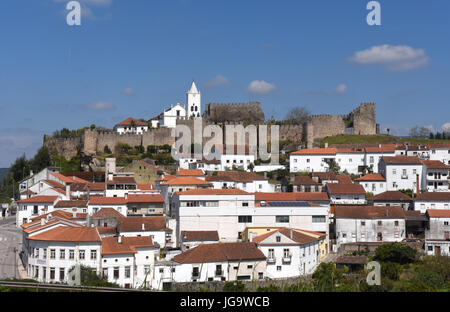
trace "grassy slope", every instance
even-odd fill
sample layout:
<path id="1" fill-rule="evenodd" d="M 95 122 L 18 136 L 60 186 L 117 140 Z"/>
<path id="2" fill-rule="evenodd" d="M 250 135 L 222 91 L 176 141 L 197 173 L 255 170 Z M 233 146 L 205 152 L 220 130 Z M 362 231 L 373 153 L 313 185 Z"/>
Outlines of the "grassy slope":
<path id="1" fill-rule="evenodd" d="M 338 135 L 336 136 L 327 137 L 319 141 L 320 146 L 323 147 L 326 142 L 330 145 L 333 144 L 378 144 L 401 143 L 408 142 L 413 144 L 424 143 L 444 143 L 442 142 L 450 143 L 450 140 L 423 139 L 413 138 L 406 138 L 398 137 L 387 135 L 374 135 L 370 136 L 356 135 Z"/>

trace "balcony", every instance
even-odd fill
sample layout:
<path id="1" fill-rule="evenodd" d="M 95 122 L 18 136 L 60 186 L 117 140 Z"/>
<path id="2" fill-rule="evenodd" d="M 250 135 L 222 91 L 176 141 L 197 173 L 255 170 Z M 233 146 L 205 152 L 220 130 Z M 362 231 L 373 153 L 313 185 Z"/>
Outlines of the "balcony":
<path id="1" fill-rule="evenodd" d="M 401 179 L 408 179 L 408 175 L 406 174 L 402 174 L 401 177 Z"/>
<path id="2" fill-rule="evenodd" d="M 274 264 L 276 261 L 275 257 L 271 256 L 273 257 L 268 257 L 267 259 L 267 263 L 270 264 Z"/>
<path id="3" fill-rule="evenodd" d="M 291 263 L 291 257 L 290 255 L 286 256 L 288 255 L 284 255 L 282 259 L 282 262 L 285 264 Z"/>

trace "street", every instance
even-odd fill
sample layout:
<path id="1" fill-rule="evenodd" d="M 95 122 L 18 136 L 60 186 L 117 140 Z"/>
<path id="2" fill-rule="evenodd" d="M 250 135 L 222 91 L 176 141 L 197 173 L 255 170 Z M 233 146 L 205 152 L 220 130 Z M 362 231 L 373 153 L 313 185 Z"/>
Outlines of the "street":
<path id="1" fill-rule="evenodd" d="M 16 228 L 15 223 L 15 217 L 13 216 L 0 220 L 0 279 L 15 278 L 13 277 L 19 278 L 18 267 L 18 254 L 21 250 L 22 240 L 22 235 L 20 229 Z"/>

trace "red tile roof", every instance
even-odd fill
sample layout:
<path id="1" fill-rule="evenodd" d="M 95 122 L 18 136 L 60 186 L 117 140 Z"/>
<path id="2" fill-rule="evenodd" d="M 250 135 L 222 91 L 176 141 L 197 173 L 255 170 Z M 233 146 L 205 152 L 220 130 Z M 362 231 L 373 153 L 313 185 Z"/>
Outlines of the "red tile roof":
<path id="1" fill-rule="evenodd" d="M 368 200 L 379 201 L 410 201 L 413 199 L 412 198 L 405 194 L 399 191 L 386 191 L 384 192 L 376 195 L 369 198 L 368 199 Z"/>
<path id="2" fill-rule="evenodd" d="M 339 174 L 341 175 L 336 175 L 336 179 L 337 179 L 339 184 L 348 184 L 353 183 L 350 176 L 345 174 Z"/>
<path id="3" fill-rule="evenodd" d="M 329 195 L 325 192 L 286 192 L 280 192 L 268 193 L 259 192 L 253 193 L 255 196 L 255 201 L 329 201 Z"/>
<path id="4" fill-rule="evenodd" d="M 415 198 L 415 201 L 446 201 L 450 202 L 450 192 L 424 192 Z"/>
<path id="5" fill-rule="evenodd" d="M 163 182 L 159 184 L 162 185 L 168 185 L 166 186 L 175 185 L 208 185 L 212 186 L 212 184 L 211 183 L 201 179 L 193 177 L 176 177 L 176 178 L 168 180 L 167 182 Z"/>
<path id="6" fill-rule="evenodd" d="M 295 176 L 294 181 L 292 184 L 295 185 L 318 185 L 319 183 L 315 181 L 311 178 L 308 176 Z"/>
<path id="7" fill-rule="evenodd" d="M 100 210 L 95 213 L 90 217 L 93 219 L 104 219 L 115 218 L 119 220 L 120 219 L 125 218 L 126 217 L 116 210 L 112 208 L 101 208 Z"/>
<path id="8" fill-rule="evenodd" d="M 350 184 L 332 183 L 328 183 L 327 186 L 328 189 L 330 194 L 350 194 L 350 195 L 354 194 L 363 195 L 366 193 L 362 185 L 358 184 Z"/>
<path id="9" fill-rule="evenodd" d="M 58 198 L 58 196 L 51 196 L 43 195 L 39 195 L 26 199 L 17 201 L 17 203 L 54 203 Z"/>
<path id="10" fill-rule="evenodd" d="M 422 160 L 422 163 L 429 169 L 445 169 L 449 170 L 450 168 L 450 166 L 447 165 L 438 160 Z"/>
<path id="11" fill-rule="evenodd" d="M 450 210 L 436 209 L 428 209 L 426 213 L 429 217 L 436 218 L 450 218 Z"/>
<path id="12" fill-rule="evenodd" d="M 127 200 L 123 197 L 108 197 L 96 196 L 92 196 L 89 201 L 89 205 L 125 205 L 127 204 Z"/>
<path id="13" fill-rule="evenodd" d="M 147 184 L 137 184 L 137 189 L 142 190 L 153 190 L 154 188 L 153 184 L 149 184 L 151 183 Z"/>
<path id="14" fill-rule="evenodd" d="M 239 189 L 190 189 L 192 190 L 180 191 L 182 192 L 177 192 L 178 195 L 253 195 L 250 193 L 246 192 Z"/>
<path id="15" fill-rule="evenodd" d="M 172 231 L 166 227 L 166 222 L 164 216 L 151 216 L 149 217 L 132 217 L 122 218 L 118 220 L 118 228 L 119 232 L 126 232 L 155 231 Z M 144 230 L 141 228 L 144 223 Z"/>
<path id="16" fill-rule="evenodd" d="M 99 234 L 105 235 L 106 234 L 116 234 L 117 232 L 116 227 L 97 227 Z"/>
<path id="17" fill-rule="evenodd" d="M 207 176 L 206 179 L 208 181 L 230 181 L 247 183 L 255 181 L 268 180 L 268 179 L 263 176 L 256 173 L 250 172 L 228 171 L 218 171 L 216 176 Z"/>
<path id="18" fill-rule="evenodd" d="M 344 218 L 367 219 L 401 219 L 405 218 L 403 209 L 399 206 L 335 206 L 334 213 L 336 218 Z"/>
<path id="19" fill-rule="evenodd" d="M 173 261 L 180 263 L 205 263 L 214 262 L 237 261 L 255 260 L 264 261 L 266 258 L 264 254 L 258 249 L 255 243 L 249 242 L 239 242 L 235 243 L 222 243 L 202 244 L 173 257 Z"/>
<path id="20" fill-rule="evenodd" d="M 131 176 L 122 177 L 120 176 L 113 176 L 113 179 L 106 182 L 108 184 L 136 184 L 135 178 Z"/>
<path id="21" fill-rule="evenodd" d="M 118 126 L 133 126 L 134 123 L 134 126 L 148 126 L 148 123 L 135 119 L 131 117 L 130 117 L 115 125 Z"/>
<path id="22" fill-rule="evenodd" d="M 336 148 L 332 147 L 328 147 L 330 148 L 318 148 L 304 149 L 291 153 L 291 155 L 335 155 L 336 153 Z"/>
<path id="23" fill-rule="evenodd" d="M 44 180 L 42 181 L 48 184 L 53 187 L 58 188 L 65 189 L 65 185 L 64 185 L 53 180 Z"/>
<path id="24" fill-rule="evenodd" d="M 75 213 L 75 217 L 74 218 L 74 213 L 65 211 L 63 210 L 54 210 L 54 211 L 38 216 L 32 218 L 30 219 L 34 221 L 37 220 L 41 220 L 42 218 L 46 218 L 49 216 L 53 217 L 57 217 L 69 220 L 81 220 L 86 219 L 87 215 L 87 213 Z"/>
<path id="25" fill-rule="evenodd" d="M 277 229 L 273 231 L 257 236 L 252 239 L 252 243 L 253 242 L 260 244 L 266 239 L 271 236 L 276 234 L 279 233 L 287 237 L 296 243 L 299 244 L 304 245 L 302 244 L 307 244 L 318 241 L 318 238 L 316 238 L 306 234 L 300 232 L 296 229 L 292 229 L 284 227 L 284 228 Z M 283 245 L 287 243 L 275 243 L 271 242 L 270 244 L 273 245 L 273 244 L 277 245 L 278 244 Z"/>
<path id="26" fill-rule="evenodd" d="M 355 180 L 356 181 L 386 181 L 386 180 L 381 174 L 377 173 L 373 174 L 368 174 L 362 177 Z"/>
<path id="27" fill-rule="evenodd" d="M 161 194 L 157 193 L 155 194 L 144 194 L 128 195 L 128 200 L 127 198 L 128 203 L 164 203 L 164 199 Z"/>
<path id="28" fill-rule="evenodd" d="M 56 208 L 62 208 L 79 207 L 87 207 L 87 200 L 60 200 L 53 206 Z"/>
<path id="29" fill-rule="evenodd" d="M 136 253 L 136 248 L 143 247 L 154 247 L 154 245 L 151 236 L 131 237 L 126 237 L 122 236 L 120 244 L 118 241 L 118 237 L 104 237 L 102 240 L 102 252 L 101 250 L 102 255 L 127 254 L 131 254 Z"/>
<path id="30" fill-rule="evenodd" d="M 30 237 L 27 239 L 42 241 L 51 241 L 74 242 L 100 242 L 101 240 L 96 228 L 92 227 L 71 227 L 64 226 L 58 227 L 48 230 L 42 233 L 37 234 Z"/>
<path id="31" fill-rule="evenodd" d="M 181 235 L 182 239 L 183 242 L 194 241 L 219 241 L 218 231 L 181 231 Z"/>
<path id="32" fill-rule="evenodd" d="M 200 169 L 179 169 L 176 174 L 176 175 L 180 177 L 183 176 L 204 176 L 204 174 L 202 170 Z"/>
<path id="33" fill-rule="evenodd" d="M 410 165 L 408 164 L 416 165 L 420 165 L 422 164 L 420 159 L 416 156 L 383 156 L 382 158 L 386 164 L 393 165 L 401 164 L 399 165 L 405 164 Z"/>

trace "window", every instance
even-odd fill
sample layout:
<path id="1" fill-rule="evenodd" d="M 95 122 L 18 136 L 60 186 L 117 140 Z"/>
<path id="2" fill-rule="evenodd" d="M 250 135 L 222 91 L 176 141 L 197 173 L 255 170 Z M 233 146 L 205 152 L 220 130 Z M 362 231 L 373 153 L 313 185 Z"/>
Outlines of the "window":
<path id="1" fill-rule="evenodd" d="M 97 258 L 97 250 L 91 250 L 90 255 L 90 259 L 92 260 L 96 260 Z"/>
<path id="2" fill-rule="evenodd" d="M 55 268 L 50 268 L 50 279 L 53 280 L 55 279 Z"/>
<path id="3" fill-rule="evenodd" d="M 119 267 L 114 267 L 114 271 L 113 275 L 114 279 L 118 279 L 119 277 Z"/>
<path id="4" fill-rule="evenodd" d="M 83 250 L 79 250 L 79 259 L 81 260 L 85 259 L 85 251 Z"/>
<path id="5" fill-rule="evenodd" d="M 47 278 L 47 271 L 45 265 L 43 268 L 43 279 L 46 280 Z"/>
<path id="6" fill-rule="evenodd" d="M 309 163 L 310 161 L 310 159 L 307 159 L 306 162 Z"/>
<path id="7" fill-rule="evenodd" d="M 448 226 L 449 224 L 449 222 L 448 221 L 444 221 L 444 226 Z"/>
<path id="8" fill-rule="evenodd" d="M 150 266 L 149 265 L 145 265 L 144 268 L 144 274 L 146 274 L 150 273 Z"/>
<path id="9" fill-rule="evenodd" d="M 55 256 L 56 253 L 56 250 L 55 249 L 51 249 L 50 252 L 50 259 L 55 259 L 56 258 L 56 254 Z"/>
<path id="10" fill-rule="evenodd" d="M 47 259 L 47 250 L 45 247 L 43 250 L 43 259 Z"/>
<path id="11" fill-rule="evenodd" d="M 60 281 L 63 281 L 65 278 L 65 270 L 64 268 L 60 268 L 59 273 L 59 277 Z"/>
<path id="12" fill-rule="evenodd" d="M 393 169 L 392 172 L 393 175 L 396 175 L 396 169 Z"/>
<path id="13" fill-rule="evenodd" d="M 60 249 L 60 259 L 65 259 L 65 249 Z"/>
<path id="14" fill-rule="evenodd" d="M 252 269 L 253 267 L 253 265 L 247 265 L 247 266 L 248 269 Z"/>
<path id="15" fill-rule="evenodd" d="M 289 223 L 289 216 L 276 216 L 276 222 L 279 223 Z"/>
<path id="16" fill-rule="evenodd" d="M 258 279 L 263 279 L 263 272 L 259 272 L 258 275 Z"/>
<path id="17" fill-rule="evenodd" d="M 74 259 L 74 251 L 75 250 L 71 249 L 69 251 L 69 259 Z"/>
<path id="18" fill-rule="evenodd" d="M 283 256 L 284 258 L 288 258 L 290 255 L 289 249 L 283 249 Z"/>
<path id="19" fill-rule="evenodd" d="M 361 226 L 365 226 L 365 221 L 361 221 Z"/>
<path id="20" fill-rule="evenodd" d="M 269 259 L 273 259 L 274 257 L 274 249 L 269 249 L 268 252 L 268 257 Z"/>
<path id="21" fill-rule="evenodd" d="M 394 222 L 395 226 L 399 226 L 399 221 L 396 221 Z"/>
<path id="22" fill-rule="evenodd" d="M 131 268 L 130 266 L 126 266 L 125 269 L 125 278 L 130 278 L 131 274 L 130 271 L 131 273 Z"/>
<path id="23" fill-rule="evenodd" d="M 282 269 L 282 267 L 281 266 L 277 266 L 277 271 L 281 271 Z"/>
<path id="24" fill-rule="evenodd" d="M 163 273 L 164 272 L 164 268 L 160 268 L 159 271 L 159 273 Z"/>
<path id="25" fill-rule="evenodd" d="M 428 246 L 428 251 L 433 251 L 433 246 Z"/>
<path id="26" fill-rule="evenodd" d="M 326 222 L 326 217 L 324 216 L 312 216 L 312 222 L 315 223 L 322 223 Z"/>
<path id="27" fill-rule="evenodd" d="M 417 169 L 413 169 L 413 174 L 416 175 L 417 173 Z"/>
<path id="28" fill-rule="evenodd" d="M 383 225 L 382 224 L 382 221 L 378 221 L 377 224 L 379 226 Z"/>
<path id="29" fill-rule="evenodd" d="M 248 207 L 249 203 L 248 205 L 248 202 L 243 202 L 242 205 L 244 207 Z"/>
<path id="30" fill-rule="evenodd" d="M 252 216 L 238 216 L 238 222 L 241 223 L 251 223 L 252 221 Z"/>
<path id="31" fill-rule="evenodd" d="M 194 277 L 198 277 L 199 275 L 199 269 L 198 267 L 194 267 L 192 272 L 192 276 Z"/>

